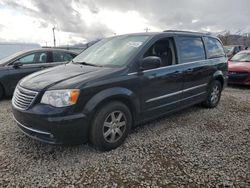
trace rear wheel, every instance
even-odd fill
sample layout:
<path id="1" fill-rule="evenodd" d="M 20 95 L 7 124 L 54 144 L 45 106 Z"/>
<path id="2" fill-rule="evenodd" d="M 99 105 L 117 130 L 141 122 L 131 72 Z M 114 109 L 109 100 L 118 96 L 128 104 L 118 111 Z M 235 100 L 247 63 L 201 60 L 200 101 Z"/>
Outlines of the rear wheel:
<path id="1" fill-rule="evenodd" d="M 131 128 L 132 122 L 132 116 L 130 111 L 128 107 L 124 104 L 120 102 L 111 102 L 101 107 L 97 112 L 94 120 L 93 121 L 90 133 L 90 141 L 93 146 L 97 149 L 104 151 L 108 151 L 116 148 L 122 144 L 126 138 Z"/>
<path id="2" fill-rule="evenodd" d="M 222 85 L 221 85 L 220 81 L 216 80 L 214 80 L 210 85 L 208 92 L 207 98 L 205 102 L 203 104 L 204 106 L 209 108 L 213 108 L 217 106 L 220 100 L 221 96 L 222 89 Z"/>
<path id="3" fill-rule="evenodd" d="M 0 83 L 0 101 L 2 99 L 4 95 L 4 91 L 2 86 L 1 85 Z"/>

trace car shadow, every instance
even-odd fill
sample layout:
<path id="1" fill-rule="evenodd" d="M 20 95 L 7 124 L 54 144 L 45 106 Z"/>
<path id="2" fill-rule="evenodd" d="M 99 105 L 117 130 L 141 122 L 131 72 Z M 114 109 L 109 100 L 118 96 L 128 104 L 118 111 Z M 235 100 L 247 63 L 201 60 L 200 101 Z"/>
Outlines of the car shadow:
<path id="1" fill-rule="evenodd" d="M 12 96 L 4 96 L 0 101 L 8 101 L 12 99 Z"/>
<path id="2" fill-rule="evenodd" d="M 246 85 L 240 85 L 232 84 L 228 84 L 227 88 L 228 87 L 229 88 L 240 89 L 245 90 L 249 90 L 250 88 L 250 86 Z"/>
<path id="3" fill-rule="evenodd" d="M 98 154 L 102 154 L 103 152 L 96 150 L 88 143 L 76 143 L 60 145 L 54 145 L 45 143 L 35 140 L 32 139 L 27 136 L 23 135 L 22 140 L 20 140 L 20 142 L 24 142 L 21 144 L 27 144 L 29 147 L 22 148 L 22 153 L 32 153 L 34 159 L 40 158 L 37 156 L 50 156 L 54 159 L 60 159 L 62 153 L 64 153 L 63 158 L 72 157 L 71 153 L 76 153 L 80 154 L 84 156 L 87 156 L 94 153 L 98 155 Z M 173 121 L 173 120 L 190 113 L 194 113 L 201 110 L 207 110 L 204 108 L 200 106 L 202 105 L 194 105 L 194 106 L 181 110 L 177 112 L 171 113 L 161 116 L 156 119 L 142 123 L 137 126 L 133 127 L 130 133 L 130 137 L 138 133 L 144 129 L 150 129 L 150 131 L 153 131 L 153 129 L 159 126 L 164 122 Z M 166 125 L 166 129 L 170 129 L 173 128 L 173 125 Z M 113 151 L 108 151 L 110 152 L 105 152 L 103 153 L 108 153 Z M 39 153 L 41 153 L 44 155 L 39 155 Z M 184 125 L 179 125 L 182 126 Z"/>
<path id="4" fill-rule="evenodd" d="M 195 112 L 194 113 L 200 110 L 206 110 L 206 108 L 202 107 L 201 103 L 196 105 L 192 106 L 178 111 L 166 114 L 158 117 L 158 118 L 151 120 L 147 121 L 136 126 L 132 128 L 130 135 L 131 134 L 136 133 L 141 131 L 139 130 L 146 128 L 144 127 L 148 127 L 152 128 L 156 126 L 160 126 L 161 123 L 168 122 L 168 120 L 175 120 L 179 117 L 181 117 L 187 114 L 191 113 Z M 167 128 L 169 129 L 173 127 L 169 126 Z"/>

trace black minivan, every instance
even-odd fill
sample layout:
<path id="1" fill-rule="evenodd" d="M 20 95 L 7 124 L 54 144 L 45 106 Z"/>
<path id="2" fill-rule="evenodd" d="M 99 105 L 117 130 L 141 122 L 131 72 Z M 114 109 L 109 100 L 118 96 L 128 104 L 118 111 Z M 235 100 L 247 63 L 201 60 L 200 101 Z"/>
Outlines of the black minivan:
<path id="1" fill-rule="evenodd" d="M 227 58 L 219 38 L 200 33 L 177 31 L 167 31 L 158 33 L 146 33 L 122 35 L 104 39 L 83 52 L 70 63 L 38 72 L 30 75 L 21 80 L 16 88 L 12 101 L 13 113 L 18 126 L 27 135 L 35 139 L 49 143 L 58 144 L 70 142 L 84 142 L 89 141 L 96 148 L 102 150 L 110 150 L 122 145 L 131 128 L 139 124 L 198 103 L 210 108 L 216 107 L 220 100 L 221 92 L 227 81 Z"/>

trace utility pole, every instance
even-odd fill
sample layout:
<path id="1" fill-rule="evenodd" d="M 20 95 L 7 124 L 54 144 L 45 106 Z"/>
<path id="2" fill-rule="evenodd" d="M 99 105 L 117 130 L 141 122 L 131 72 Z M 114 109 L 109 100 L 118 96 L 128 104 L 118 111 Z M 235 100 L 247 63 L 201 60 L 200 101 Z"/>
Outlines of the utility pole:
<path id="1" fill-rule="evenodd" d="M 56 43 L 55 32 L 55 25 L 52 29 L 53 33 L 54 45 L 54 47 L 56 47 Z"/>
<path id="2" fill-rule="evenodd" d="M 150 29 L 148 27 L 144 29 L 147 33 Z"/>

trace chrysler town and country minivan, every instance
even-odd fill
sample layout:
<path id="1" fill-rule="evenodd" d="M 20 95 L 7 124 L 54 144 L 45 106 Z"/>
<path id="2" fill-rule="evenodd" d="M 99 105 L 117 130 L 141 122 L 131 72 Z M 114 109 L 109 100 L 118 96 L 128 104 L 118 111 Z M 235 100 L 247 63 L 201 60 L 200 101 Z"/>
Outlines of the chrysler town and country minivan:
<path id="1" fill-rule="evenodd" d="M 73 142 L 89 142 L 96 148 L 100 150 L 110 150 L 122 145 L 131 128 L 137 125 L 172 112 L 200 103 L 209 108 L 216 107 L 220 100 L 221 92 L 227 81 L 227 58 L 219 38 L 199 33 L 175 31 L 167 31 L 158 33 L 146 33 L 122 35 L 104 39 L 86 50 L 74 59 L 71 63 L 41 71 L 30 75 L 21 80 L 16 88 L 12 101 L 13 113 L 18 126 L 27 135 L 35 139 L 49 143 L 58 144 Z"/>

